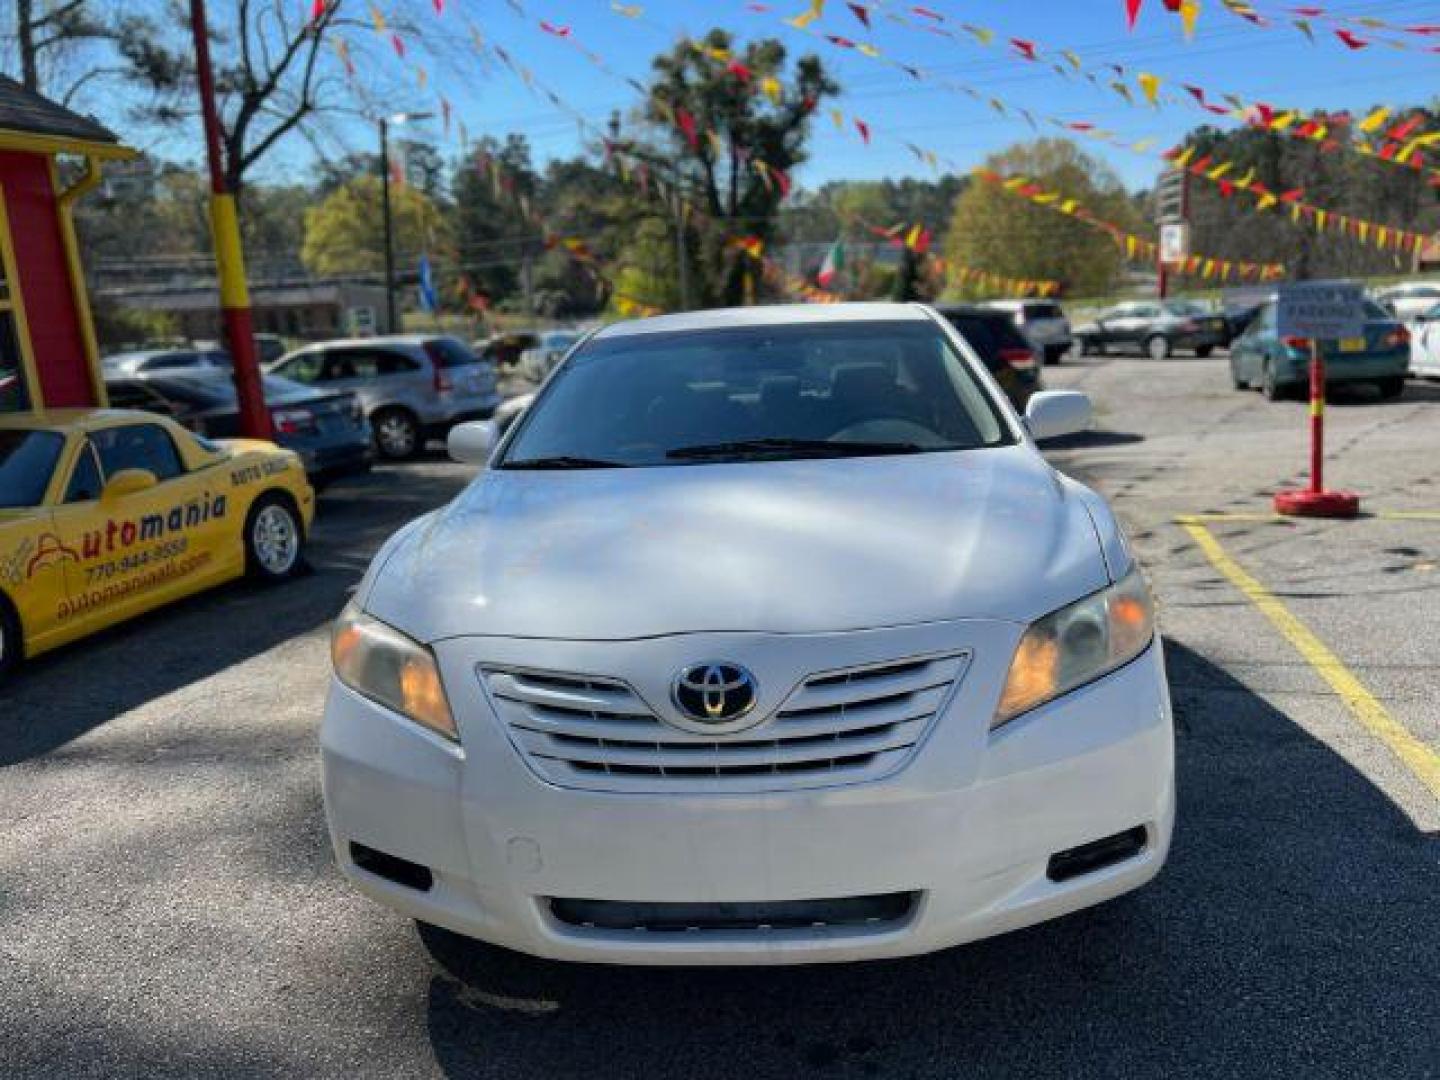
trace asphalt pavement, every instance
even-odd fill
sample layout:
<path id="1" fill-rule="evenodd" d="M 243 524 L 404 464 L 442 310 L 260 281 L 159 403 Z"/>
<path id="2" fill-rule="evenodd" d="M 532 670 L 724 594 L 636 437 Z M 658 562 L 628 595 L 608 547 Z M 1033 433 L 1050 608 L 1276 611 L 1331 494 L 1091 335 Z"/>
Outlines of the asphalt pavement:
<path id="1" fill-rule="evenodd" d="M 240 584 L 175 606 L 38 661 L 0 695 L 0 1077 L 180 1076 L 639 1077 L 1326 1076 L 1434 1077 L 1440 1062 L 1440 798 L 1227 575 L 1197 542 L 1197 528 L 1311 634 L 1419 747 L 1440 747 L 1436 630 L 1440 623 L 1440 385 L 1413 384 L 1399 402 L 1345 394 L 1330 409 L 1333 482 L 1360 490 L 1372 515 L 1351 523 L 1274 522 L 1267 498 L 1304 469 L 1305 406 L 1230 391 L 1224 360 L 1081 360 L 1046 372 L 1051 385 L 1086 388 L 1100 408 L 1097 430 L 1050 449 L 1058 465 L 1098 485 L 1118 506 L 1159 595 L 1179 724 L 1179 818 L 1171 862 L 1156 883 L 1122 900 L 1026 931 L 917 960 L 836 967 L 673 971 L 537 963 L 416 926 L 354 895 L 332 868 L 320 805 L 316 734 L 326 680 L 326 629 L 377 546 L 393 528 L 460 489 L 468 472 L 435 456 L 335 486 L 323 496 L 309 575 L 274 589 Z"/>

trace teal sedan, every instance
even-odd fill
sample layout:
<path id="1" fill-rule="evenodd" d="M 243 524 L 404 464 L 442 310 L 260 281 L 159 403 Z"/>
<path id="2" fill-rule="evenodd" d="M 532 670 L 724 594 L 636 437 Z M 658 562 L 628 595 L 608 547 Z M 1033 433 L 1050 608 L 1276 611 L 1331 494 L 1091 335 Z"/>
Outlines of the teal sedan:
<path id="1" fill-rule="evenodd" d="M 1363 335 L 1323 343 L 1327 388 L 1342 384 L 1368 383 L 1374 385 L 1384 399 L 1403 395 L 1410 361 L 1410 334 L 1404 326 L 1378 305 L 1365 301 L 1367 320 Z M 1310 341 L 1278 335 L 1276 302 L 1272 300 L 1261 307 L 1242 335 L 1231 343 L 1229 363 L 1234 387 L 1238 390 L 1258 386 L 1268 400 L 1304 395 L 1309 385 Z"/>

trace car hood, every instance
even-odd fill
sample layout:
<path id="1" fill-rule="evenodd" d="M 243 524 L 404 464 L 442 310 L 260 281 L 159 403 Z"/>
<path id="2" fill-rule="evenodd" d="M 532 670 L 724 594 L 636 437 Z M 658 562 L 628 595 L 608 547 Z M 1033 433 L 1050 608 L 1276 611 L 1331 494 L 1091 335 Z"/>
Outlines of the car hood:
<path id="1" fill-rule="evenodd" d="M 491 471 L 448 506 L 413 525 L 378 558 L 364 606 L 369 612 L 421 641 L 472 635 L 611 640 L 700 631 L 827 632 L 967 618 L 1028 622 L 1109 583 L 1094 525 L 1079 498 L 1028 446 L 882 458 L 749 463 L 569 472 Z"/>

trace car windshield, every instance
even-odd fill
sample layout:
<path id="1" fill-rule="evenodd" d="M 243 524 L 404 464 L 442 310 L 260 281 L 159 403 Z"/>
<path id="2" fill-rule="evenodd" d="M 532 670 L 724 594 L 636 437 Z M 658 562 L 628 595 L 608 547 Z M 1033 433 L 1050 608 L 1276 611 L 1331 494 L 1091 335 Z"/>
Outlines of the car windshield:
<path id="1" fill-rule="evenodd" d="M 32 508 L 41 504 L 64 444 L 64 438 L 57 433 L 45 431 L 0 430 L 0 509 Z"/>
<path id="2" fill-rule="evenodd" d="M 788 325 L 717 330 L 644 333 L 590 341 L 563 366 L 530 410 L 499 466 L 508 469 L 628 467 L 969 450 L 1013 441 L 992 400 L 937 325 L 918 321 L 876 321 L 867 323 Z"/>

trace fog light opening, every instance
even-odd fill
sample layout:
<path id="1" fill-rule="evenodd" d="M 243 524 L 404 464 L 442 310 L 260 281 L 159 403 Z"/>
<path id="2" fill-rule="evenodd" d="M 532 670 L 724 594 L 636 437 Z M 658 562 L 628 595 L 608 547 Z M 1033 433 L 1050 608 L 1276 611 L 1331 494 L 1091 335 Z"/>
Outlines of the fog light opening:
<path id="1" fill-rule="evenodd" d="M 1136 856 L 1146 848 L 1147 833 L 1145 827 L 1137 826 L 1126 831 L 1051 855 L 1048 862 L 1047 877 L 1054 882 L 1062 882 L 1102 870 Z"/>
<path id="2" fill-rule="evenodd" d="M 433 885 L 433 872 L 427 867 L 355 842 L 349 844 L 351 859 L 359 868 L 393 883 L 422 892 L 429 891 Z"/>

